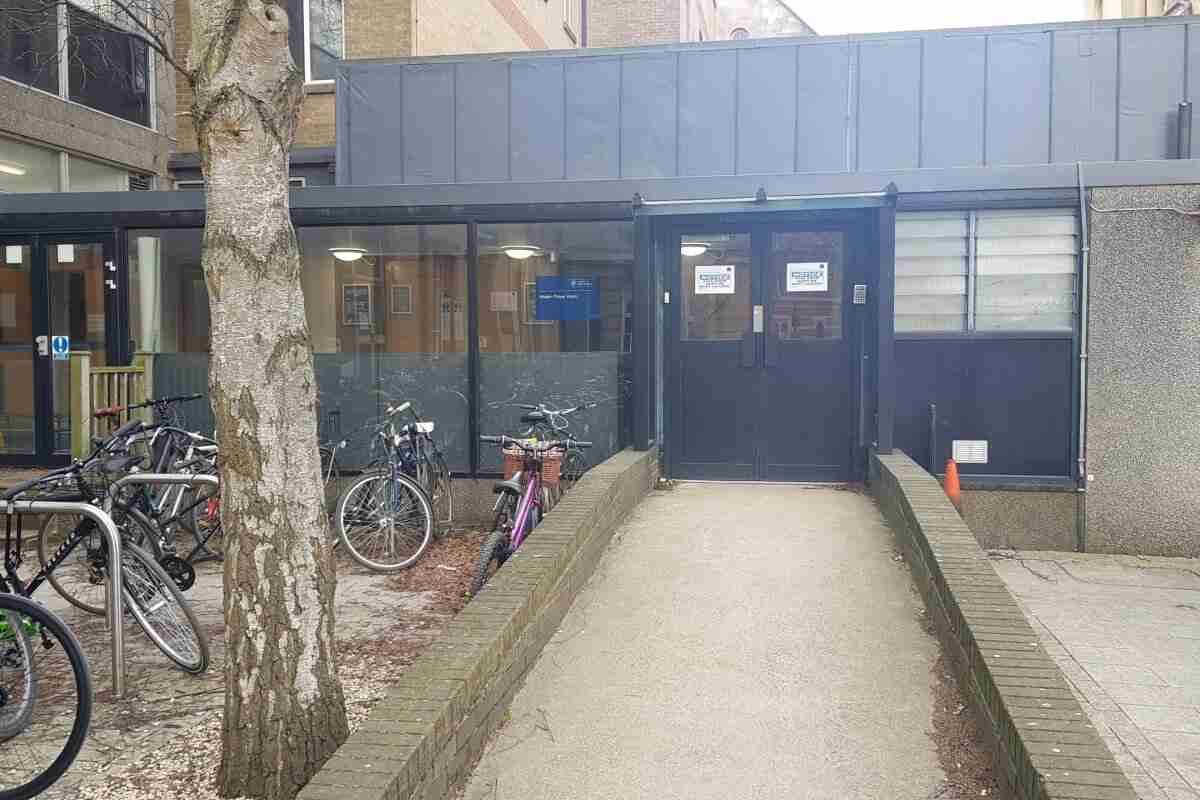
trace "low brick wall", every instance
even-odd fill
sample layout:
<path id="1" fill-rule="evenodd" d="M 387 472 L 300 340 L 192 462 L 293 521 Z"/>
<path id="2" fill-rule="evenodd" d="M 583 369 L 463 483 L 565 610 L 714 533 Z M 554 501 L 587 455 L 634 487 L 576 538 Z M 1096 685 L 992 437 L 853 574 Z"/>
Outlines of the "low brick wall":
<path id="1" fill-rule="evenodd" d="M 625 450 L 589 471 L 542 522 L 518 552 L 403 675 L 354 733 L 299 794 L 300 800 L 439 800 L 476 763 L 490 734 L 499 726 L 521 682 L 591 574 L 618 524 L 650 489 L 658 475 L 657 451 Z"/>
<path id="2" fill-rule="evenodd" d="M 961 518 L 949 502 L 937 480 L 903 453 L 871 456 L 870 486 L 899 541 L 960 683 L 994 750 L 997 777 L 1008 793 L 1024 800 L 1137 800 L 1136 793 L 1072 693 L 1066 680 Z"/>

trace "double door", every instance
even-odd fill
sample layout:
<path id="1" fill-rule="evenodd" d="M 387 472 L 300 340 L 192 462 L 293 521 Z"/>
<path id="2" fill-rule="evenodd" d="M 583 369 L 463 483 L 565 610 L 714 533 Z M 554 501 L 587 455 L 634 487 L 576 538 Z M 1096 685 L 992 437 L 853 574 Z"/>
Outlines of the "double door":
<path id="1" fill-rule="evenodd" d="M 868 316 L 861 227 L 828 225 L 816 227 L 761 225 L 743 227 L 680 229 L 669 246 L 679 254 L 668 318 L 672 323 L 670 343 L 675 353 L 668 363 L 666 394 L 668 468 L 674 477 L 692 479 L 839 482 L 859 478 L 865 423 L 863 416 Z"/>
<path id="2" fill-rule="evenodd" d="M 127 357 L 120 332 L 120 281 L 112 235 L 52 235 L 48 236 L 0 237 L 0 465 L 49 465 L 66 461 L 70 453 L 72 375 L 70 352 L 90 351 L 91 367 L 121 364 Z"/>

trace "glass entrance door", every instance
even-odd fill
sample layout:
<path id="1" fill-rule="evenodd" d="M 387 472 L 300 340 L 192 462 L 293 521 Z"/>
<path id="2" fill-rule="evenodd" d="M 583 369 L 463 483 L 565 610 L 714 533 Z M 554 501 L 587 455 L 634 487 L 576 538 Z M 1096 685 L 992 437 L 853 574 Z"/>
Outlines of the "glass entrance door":
<path id="1" fill-rule="evenodd" d="M 71 353 L 88 351 L 92 368 L 122 363 L 125 355 L 119 345 L 119 280 L 112 237 L 66 235 L 0 239 L 3 262 L 0 272 L 0 464 L 48 465 L 65 462 L 70 452 L 72 380 Z"/>
<path id="2" fill-rule="evenodd" d="M 0 250 L 3 257 L 0 267 L 0 463 L 30 460 L 38 453 L 36 378 L 36 324 L 43 321 L 34 319 L 36 308 L 33 302 L 35 277 L 34 260 L 35 248 L 32 240 L 1 239 Z"/>

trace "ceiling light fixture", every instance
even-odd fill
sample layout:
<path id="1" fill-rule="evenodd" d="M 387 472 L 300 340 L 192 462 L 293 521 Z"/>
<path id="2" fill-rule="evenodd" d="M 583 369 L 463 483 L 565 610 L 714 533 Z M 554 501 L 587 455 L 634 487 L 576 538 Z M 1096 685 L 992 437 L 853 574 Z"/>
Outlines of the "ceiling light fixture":
<path id="1" fill-rule="evenodd" d="M 357 261 L 363 257 L 367 252 L 364 248 L 350 247 L 335 247 L 328 249 L 334 258 L 343 262 L 352 262 Z"/>
<path id="2" fill-rule="evenodd" d="M 503 252 L 509 257 L 515 260 L 525 260 L 542 253 L 541 248 L 535 246 L 524 244 L 514 244 L 512 245 L 506 245 L 502 247 Z"/>
<path id="3" fill-rule="evenodd" d="M 702 255 L 707 252 L 709 248 L 709 244 L 705 242 L 682 242 L 680 250 L 682 255 L 688 257 L 697 257 Z"/>
<path id="4" fill-rule="evenodd" d="M 16 176 L 23 176 L 27 174 L 27 169 L 23 166 L 18 164 L 7 162 L 0 162 L 0 173 L 8 174 Z"/>

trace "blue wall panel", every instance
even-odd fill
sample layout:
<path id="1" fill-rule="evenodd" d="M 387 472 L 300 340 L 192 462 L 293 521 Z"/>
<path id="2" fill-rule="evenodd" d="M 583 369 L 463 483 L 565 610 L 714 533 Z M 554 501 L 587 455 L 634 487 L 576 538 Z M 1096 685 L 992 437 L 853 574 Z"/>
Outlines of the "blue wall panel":
<path id="1" fill-rule="evenodd" d="M 979 166 L 983 160 L 986 38 L 977 36 L 933 37 L 924 39 L 923 79 L 922 84 L 921 167 Z"/>
<path id="2" fill-rule="evenodd" d="M 844 43 L 826 45 L 800 45 L 797 54 L 797 115 L 796 169 L 800 172 L 848 170 L 848 129 L 853 98 L 849 88 L 850 84 L 853 49 Z"/>
<path id="3" fill-rule="evenodd" d="M 796 52 L 794 48 L 778 47 L 738 50 L 737 115 L 737 173 L 742 174 L 793 172 L 796 161 Z"/>
<path id="4" fill-rule="evenodd" d="M 652 177 L 666 177 L 676 175 L 677 112 L 678 108 L 676 68 L 678 59 L 674 53 L 660 56 L 629 56 L 622 59 L 621 93 L 621 174 L 625 176 Z"/>
<path id="5" fill-rule="evenodd" d="M 736 69 L 737 57 L 735 51 L 702 51 L 679 54 L 679 136 L 678 151 L 680 176 L 693 176 L 733 174 L 736 130 Z"/>
<path id="6" fill-rule="evenodd" d="M 858 170 L 914 168 L 918 166 L 919 142 L 921 43 L 917 38 L 862 42 L 859 48 L 860 83 L 858 137 Z"/>
<path id="7" fill-rule="evenodd" d="M 402 133 L 405 183 L 412 184 L 448 183 L 454 181 L 454 143 L 455 129 L 454 64 L 440 64 L 408 65 L 403 72 L 403 89 Z"/>
<path id="8" fill-rule="evenodd" d="M 1185 26 L 1123 29 L 1119 35 L 1120 58 L 1120 112 L 1118 121 L 1119 155 L 1120 160 L 1138 160 L 1176 157 L 1177 145 L 1176 122 L 1179 102 L 1184 99 L 1184 86 Z"/>
<path id="9" fill-rule="evenodd" d="M 456 178 L 457 182 L 500 181 L 509 179 L 509 137 L 508 114 L 509 92 L 509 62 L 502 60 L 464 62 L 457 64 L 456 99 Z"/>
<path id="10" fill-rule="evenodd" d="M 1052 125 L 1051 160 L 1058 162 L 1116 160 L 1117 78 L 1117 35 L 1115 30 L 1089 30 L 1085 31 L 1055 31 L 1054 36 L 1054 111 Z"/>
<path id="11" fill-rule="evenodd" d="M 564 175 L 564 63 L 559 59 L 513 60 L 511 67 L 511 173 L 513 181 L 561 180 Z"/>
<path id="12" fill-rule="evenodd" d="M 1050 33 L 990 36 L 988 40 L 986 164 L 1036 164 L 1049 162 L 1050 118 Z"/>
<path id="13" fill-rule="evenodd" d="M 620 177 L 620 60 L 615 58 L 581 58 L 566 61 L 566 139 L 565 144 L 567 179 L 595 179 Z"/>
<path id="14" fill-rule="evenodd" d="M 337 115 L 339 128 L 338 145 L 338 182 L 347 185 L 391 185 L 404 183 L 402 145 L 397 132 L 401 130 L 401 88 L 393 71 L 342 68 L 345 76 L 339 89 Z"/>
<path id="15" fill-rule="evenodd" d="M 930 403 L 936 403 L 939 423 L 937 439 L 938 451 L 932 461 L 939 472 L 946 463 L 954 439 L 984 439 L 989 441 L 988 465 L 959 465 L 963 474 L 1054 476 L 1071 476 L 1073 342 L 1069 339 L 965 341 L 959 340 L 899 340 L 895 343 L 897 393 L 895 423 L 895 445 L 926 467 L 930 466 Z"/>

